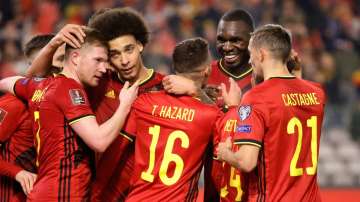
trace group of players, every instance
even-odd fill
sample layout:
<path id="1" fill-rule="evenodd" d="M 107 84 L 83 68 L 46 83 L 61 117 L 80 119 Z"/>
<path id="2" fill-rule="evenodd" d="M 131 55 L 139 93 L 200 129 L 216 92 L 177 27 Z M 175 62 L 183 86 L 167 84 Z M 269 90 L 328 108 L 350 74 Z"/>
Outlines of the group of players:
<path id="1" fill-rule="evenodd" d="M 265 25 L 254 30 L 253 18 L 243 9 L 234 9 L 224 14 L 220 20 L 217 31 L 217 49 L 221 56 L 221 60 L 211 61 L 207 41 L 201 38 L 191 38 L 177 44 L 172 55 L 173 67 L 176 75 L 164 76 L 145 66 L 141 55 L 149 39 L 149 30 L 141 15 L 130 8 L 115 8 L 98 11 L 90 19 L 87 27 L 68 24 L 43 47 L 28 69 L 28 77 L 11 77 L 0 80 L 0 90 L 10 92 L 0 98 L 0 138 L 1 143 L 0 180 L 0 201 L 195 201 L 198 194 L 198 182 L 203 166 L 205 171 L 204 201 L 320 201 L 317 179 L 317 161 L 325 98 L 324 92 L 318 84 L 298 78 L 299 65 L 291 69 L 286 65 L 293 55 L 290 33 L 280 25 Z M 52 65 L 54 54 L 66 43 L 62 65 Z M 53 71 L 54 66 L 61 66 L 58 71 Z"/>

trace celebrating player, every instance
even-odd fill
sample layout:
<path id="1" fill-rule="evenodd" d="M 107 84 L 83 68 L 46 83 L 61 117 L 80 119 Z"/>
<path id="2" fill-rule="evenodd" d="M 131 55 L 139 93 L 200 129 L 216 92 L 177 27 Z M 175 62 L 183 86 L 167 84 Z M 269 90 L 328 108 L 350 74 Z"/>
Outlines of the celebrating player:
<path id="1" fill-rule="evenodd" d="M 36 178 L 36 168 L 35 164 L 36 152 L 33 146 L 33 137 L 30 117 L 26 105 L 21 100 L 10 94 L 6 94 L 0 98 L 0 114 L 1 119 L 0 130 L 1 153 L 0 168 L 0 197 L 4 202 L 13 201 L 26 201 L 26 195 L 31 191 Z M 55 35 L 50 34 L 46 34 L 42 35 L 37 35 L 25 44 L 24 53 L 30 64 L 38 53 Z M 61 58 L 54 58 L 53 64 L 61 64 L 62 62 Z M 61 56 L 61 52 L 57 51 L 57 55 Z M 15 179 L 20 184 L 15 183 L 13 179 Z M 21 190 L 18 185 L 21 185 L 23 192 Z M 42 75 L 47 75 L 47 73 L 43 73 Z"/>
<path id="2" fill-rule="evenodd" d="M 83 142 L 96 151 L 104 151 L 117 135 L 137 94 L 138 81 L 128 88 L 130 83 L 126 83 L 119 96 L 122 101 L 113 116 L 99 127 L 94 117 L 84 90 L 84 85 L 91 86 L 97 86 L 100 79 L 106 71 L 108 63 L 108 50 L 107 42 L 103 38 L 100 33 L 94 30 L 88 29 L 84 33 L 86 37 L 83 44 L 78 48 L 67 47 L 65 53 L 64 69 L 61 74 L 55 77 L 46 79 L 10 77 L 0 81 L 0 89 L 15 93 L 18 96 L 28 101 L 30 110 L 34 118 L 33 131 L 35 135 L 35 146 L 38 154 L 36 164 L 39 168 L 37 180 L 32 191 L 28 196 L 28 201 L 53 201 L 58 200 L 81 201 L 88 200 L 89 186 L 91 175 L 89 161 L 89 150 Z"/>
<path id="3" fill-rule="evenodd" d="M 279 25 L 266 25 L 259 28 L 252 34 L 249 45 L 250 59 L 255 74 L 266 80 L 245 94 L 239 107 L 232 110 L 226 115 L 237 119 L 236 131 L 233 140 L 228 139 L 223 143 L 219 143 L 219 158 L 227 162 L 238 169 L 247 172 L 251 171 L 257 166 L 258 178 L 254 183 L 258 183 L 259 193 L 257 201 L 310 201 L 320 201 L 319 189 L 317 183 L 317 168 L 319 145 L 324 109 L 325 95 L 323 89 L 318 84 L 297 78 L 290 74 L 286 65 L 291 53 L 291 38 L 289 32 Z M 232 143 L 239 146 L 238 151 L 231 151 Z"/>
<path id="4" fill-rule="evenodd" d="M 218 137 L 215 132 L 215 124 L 217 120 L 222 114 L 220 109 L 213 105 L 204 104 L 199 100 L 194 97 L 188 96 L 176 96 L 168 94 L 163 91 L 141 94 L 134 104 L 133 109 L 127 121 L 124 133 L 128 136 L 130 142 L 135 141 L 135 163 L 131 189 L 126 201 L 195 201 L 197 196 L 198 188 L 198 181 L 203 163 L 203 159 L 208 142 Z M 176 46 L 173 55 L 174 68 L 177 74 L 184 76 L 198 83 L 200 86 L 206 84 L 206 80 L 210 70 L 210 59 L 207 41 L 200 38 L 195 38 L 183 41 Z"/>

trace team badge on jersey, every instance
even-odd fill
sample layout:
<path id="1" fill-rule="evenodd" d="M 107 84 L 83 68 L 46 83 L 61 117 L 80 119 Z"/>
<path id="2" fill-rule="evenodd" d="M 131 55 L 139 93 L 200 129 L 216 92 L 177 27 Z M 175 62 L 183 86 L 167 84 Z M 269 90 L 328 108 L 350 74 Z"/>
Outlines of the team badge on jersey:
<path id="1" fill-rule="evenodd" d="M 69 92 L 71 99 L 71 100 L 74 105 L 78 105 L 85 104 L 85 97 L 83 92 L 79 89 L 70 89 Z"/>
<path id="2" fill-rule="evenodd" d="M 5 118 L 7 114 L 7 110 L 6 112 L 4 109 L 0 108 L 0 125 L 1 125 Z"/>
<path id="3" fill-rule="evenodd" d="M 245 106 L 240 106 L 238 111 L 238 115 L 239 115 L 241 121 L 243 121 L 249 117 L 251 112 L 251 106 L 249 105 L 243 105 Z"/>

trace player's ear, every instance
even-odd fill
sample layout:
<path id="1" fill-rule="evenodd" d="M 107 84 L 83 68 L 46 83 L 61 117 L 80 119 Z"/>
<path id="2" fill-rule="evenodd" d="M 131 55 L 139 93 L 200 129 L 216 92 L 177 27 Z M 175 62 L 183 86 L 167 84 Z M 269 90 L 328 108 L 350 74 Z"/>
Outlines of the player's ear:
<path id="1" fill-rule="evenodd" d="M 71 51 L 70 54 L 70 59 L 69 57 L 71 64 L 72 62 L 72 64 L 77 66 L 79 63 L 80 58 L 80 54 L 78 50 L 73 50 L 75 51 Z"/>
<path id="2" fill-rule="evenodd" d="M 140 52 L 142 52 L 144 47 L 142 43 L 138 41 L 137 40 L 137 45 Z"/>
<path id="3" fill-rule="evenodd" d="M 263 62 L 266 56 L 266 52 L 267 53 L 264 49 L 260 48 L 259 51 L 259 58 L 260 62 Z"/>

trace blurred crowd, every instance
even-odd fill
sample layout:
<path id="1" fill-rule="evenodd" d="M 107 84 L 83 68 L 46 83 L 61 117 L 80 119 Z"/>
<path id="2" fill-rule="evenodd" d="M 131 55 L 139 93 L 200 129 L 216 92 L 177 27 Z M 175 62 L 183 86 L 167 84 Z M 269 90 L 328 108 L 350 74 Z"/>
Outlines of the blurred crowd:
<path id="1" fill-rule="evenodd" d="M 292 31 L 294 48 L 299 53 L 303 66 L 304 78 L 322 83 L 326 88 L 328 95 L 328 100 L 325 124 L 325 131 L 334 128 L 343 128 L 350 132 L 353 138 L 360 142 L 360 34 L 360 0 L 252 0 L 121 0 L 1 0 L 0 9 L 0 78 L 16 74 L 22 74 L 28 66 L 24 59 L 22 47 L 32 36 L 42 33 L 55 33 L 66 23 L 85 24 L 94 11 L 108 7 L 115 7 L 130 6 L 144 14 L 151 30 L 151 41 L 146 48 L 144 57 L 146 66 L 154 68 L 158 71 L 166 74 L 171 73 L 171 64 L 170 55 L 177 41 L 194 36 L 202 36 L 209 41 L 214 58 L 218 57 L 215 48 L 217 23 L 222 14 L 231 8 L 242 7 L 251 13 L 255 20 L 256 26 L 268 23 L 280 23 Z"/>

